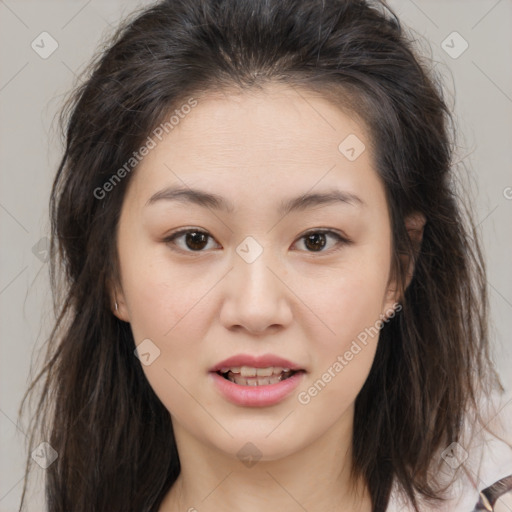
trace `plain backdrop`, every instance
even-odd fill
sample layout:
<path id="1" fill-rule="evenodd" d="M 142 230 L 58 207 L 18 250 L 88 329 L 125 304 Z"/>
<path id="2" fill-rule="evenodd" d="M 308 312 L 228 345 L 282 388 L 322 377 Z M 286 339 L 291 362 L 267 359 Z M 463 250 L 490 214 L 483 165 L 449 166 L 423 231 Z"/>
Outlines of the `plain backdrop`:
<path id="1" fill-rule="evenodd" d="M 30 366 L 47 336 L 51 325 L 52 313 L 47 274 L 48 195 L 62 149 L 55 118 L 66 94 L 75 83 L 76 76 L 122 17 L 148 2 L 112 0 L 71 0 L 49 1 L 0 0 L 0 245 L 0 338 L 1 342 L 0 395 L 0 512 L 17 511 L 22 488 L 25 457 L 25 425 L 18 422 L 18 408 L 30 375 Z M 512 0 L 394 0 L 389 3 L 397 11 L 402 22 L 412 30 L 424 55 L 434 60 L 436 72 L 444 77 L 448 101 L 455 112 L 459 131 L 458 159 L 464 162 L 475 192 L 472 204 L 482 234 L 486 256 L 492 315 L 492 331 L 496 363 L 508 392 L 512 389 L 512 194 Z M 41 494 L 35 493 L 31 510 L 43 510 Z"/>

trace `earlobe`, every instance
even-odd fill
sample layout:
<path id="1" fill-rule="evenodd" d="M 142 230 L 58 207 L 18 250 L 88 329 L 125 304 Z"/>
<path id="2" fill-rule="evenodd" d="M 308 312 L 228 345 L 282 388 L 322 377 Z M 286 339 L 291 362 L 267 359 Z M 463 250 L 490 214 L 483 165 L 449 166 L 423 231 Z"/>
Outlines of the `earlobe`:
<path id="1" fill-rule="evenodd" d="M 423 236 L 424 227 L 426 223 L 426 219 L 424 215 L 418 212 L 414 213 L 405 218 L 405 225 L 412 247 L 412 253 L 408 254 L 401 254 L 398 256 L 399 260 L 400 272 L 404 279 L 396 275 L 395 266 L 392 270 L 392 275 L 388 287 L 384 306 L 385 310 L 383 314 L 387 316 L 386 312 L 396 308 L 399 303 L 403 300 L 403 294 L 411 282 L 415 268 L 415 261 L 420 249 Z"/>
<path id="2" fill-rule="evenodd" d="M 111 290 L 112 301 L 111 310 L 114 315 L 121 320 L 129 322 L 129 316 L 128 312 L 124 298 L 124 294 L 115 286 L 111 286 L 112 292 Z"/>
<path id="3" fill-rule="evenodd" d="M 114 309 L 113 311 L 116 316 L 119 314 L 119 306 L 117 300 L 117 296 L 114 292 Z"/>
<path id="4" fill-rule="evenodd" d="M 388 321 L 392 318 L 396 316 L 398 312 L 402 310 L 402 304 L 395 299 L 391 299 L 386 305 L 381 317 L 384 322 Z"/>
<path id="5" fill-rule="evenodd" d="M 399 303 L 400 298 L 400 294 L 398 288 L 396 279 L 392 279 L 389 284 L 387 291 L 386 297 L 384 302 L 382 315 L 385 321 L 392 316 L 394 316 L 394 312 L 396 308 Z"/>

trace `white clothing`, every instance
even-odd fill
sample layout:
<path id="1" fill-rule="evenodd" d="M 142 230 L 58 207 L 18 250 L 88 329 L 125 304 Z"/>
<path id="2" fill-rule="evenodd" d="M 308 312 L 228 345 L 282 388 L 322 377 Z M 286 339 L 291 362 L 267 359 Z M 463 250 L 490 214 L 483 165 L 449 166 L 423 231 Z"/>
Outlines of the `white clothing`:
<path id="1" fill-rule="evenodd" d="M 491 418 L 489 425 L 493 432 L 503 438 L 506 442 L 500 440 L 486 432 L 474 434 L 466 444 L 467 450 L 460 445 L 455 445 L 447 451 L 443 451 L 443 466 L 447 481 L 451 481 L 455 474 L 459 475 L 450 489 L 451 498 L 440 506 L 435 506 L 424 504 L 419 505 L 421 512 L 472 512 L 479 499 L 479 492 L 493 484 L 497 481 L 512 474 L 512 396 L 498 398 L 496 402 L 497 406 L 493 405 L 495 413 L 489 412 L 487 417 Z M 413 508 L 403 497 L 397 486 L 394 486 L 386 512 L 413 512 Z M 512 492 L 508 492 L 499 499 L 495 507 L 495 512 L 512 512 Z M 462 461 L 467 474 L 463 471 L 454 472 Z"/>

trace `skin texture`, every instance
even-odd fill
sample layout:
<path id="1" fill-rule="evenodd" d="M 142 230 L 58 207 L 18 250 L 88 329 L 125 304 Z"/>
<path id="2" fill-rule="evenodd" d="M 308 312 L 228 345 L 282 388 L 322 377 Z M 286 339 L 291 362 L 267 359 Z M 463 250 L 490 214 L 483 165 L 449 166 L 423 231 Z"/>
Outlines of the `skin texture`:
<path id="1" fill-rule="evenodd" d="M 317 94 L 302 92 L 280 85 L 269 85 L 262 91 L 208 95 L 145 157 L 128 186 L 119 222 L 117 242 L 121 281 L 113 291 L 118 304 L 117 317 L 130 323 L 136 344 L 149 337 L 160 351 L 160 356 L 143 369 L 152 387 L 171 415 L 182 471 L 159 511 L 189 510 L 192 506 L 202 511 L 261 511 L 270 502 L 275 510 L 337 511 L 341 502 L 347 510 L 372 510 L 365 485 L 349 486 L 350 452 L 354 401 L 369 372 L 376 351 L 376 335 L 306 406 L 298 401 L 298 394 L 313 385 L 350 347 L 356 336 L 390 313 L 397 299 L 395 283 L 389 281 L 392 255 L 390 222 L 383 184 L 374 170 L 367 129 Z M 226 401 L 214 388 L 208 371 L 215 363 L 238 353 L 274 354 L 296 362 L 307 371 L 299 388 L 281 402 L 269 407 L 242 407 Z M 162 200 L 146 205 L 152 195 L 170 185 L 194 187 L 226 197 L 234 206 L 232 213 L 190 204 Z M 357 195 L 364 205 L 337 203 L 282 215 L 276 211 L 282 200 L 334 188 Z M 200 252 L 187 248 L 185 235 L 168 244 L 163 239 L 178 228 L 197 228 L 211 235 Z M 328 234 L 325 247 L 316 253 L 302 236 L 314 229 L 333 229 L 353 242 L 344 245 Z M 367 148 L 355 161 L 349 161 L 337 148 L 349 134 L 356 134 Z M 264 249 L 252 264 L 245 262 L 235 249 L 249 235 Z M 243 465 L 236 453 L 249 441 L 261 452 L 261 458 L 253 467 Z"/>

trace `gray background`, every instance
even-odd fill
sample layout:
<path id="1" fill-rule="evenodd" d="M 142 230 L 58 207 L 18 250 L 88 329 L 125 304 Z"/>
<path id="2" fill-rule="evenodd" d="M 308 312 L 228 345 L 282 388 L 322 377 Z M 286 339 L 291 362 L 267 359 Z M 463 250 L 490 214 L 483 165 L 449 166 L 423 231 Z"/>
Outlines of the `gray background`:
<path id="1" fill-rule="evenodd" d="M 52 319 L 51 299 L 48 286 L 45 241 L 48 231 L 47 208 L 49 190 L 61 152 L 55 116 L 66 94 L 96 49 L 122 16 L 149 2 L 80 0 L 40 1 L 0 0 L 0 230 L 1 242 L 0 285 L 0 434 L 0 512 L 16 511 L 22 487 L 26 422 L 18 423 L 17 412 L 30 375 L 30 364 L 37 361 L 38 349 L 47 337 Z M 512 160 L 512 0 L 394 0 L 389 3 L 416 35 L 423 53 L 434 59 L 436 69 L 445 79 L 450 104 L 456 113 L 460 135 L 458 158 L 468 167 L 474 192 L 473 205 L 478 223 L 482 230 L 487 262 L 496 361 L 509 395 L 512 389 L 512 343 L 510 335 L 512 324 L 512 174 L 510 164 Z M 56 51 L 44 60 L 31 46 L 34 39 L 41 46 L 39 34 L 46 31 L 59 43 Z M 41 510 L 40 498 L 36 494 L 31 510 Z M 465 52 L 453 59 L 464 47 L 464 39 L 469 45 Z M 464 38 L 452 35 L 455 30 Z M 47 38 L 45 48 L 51 48 Z"/>

